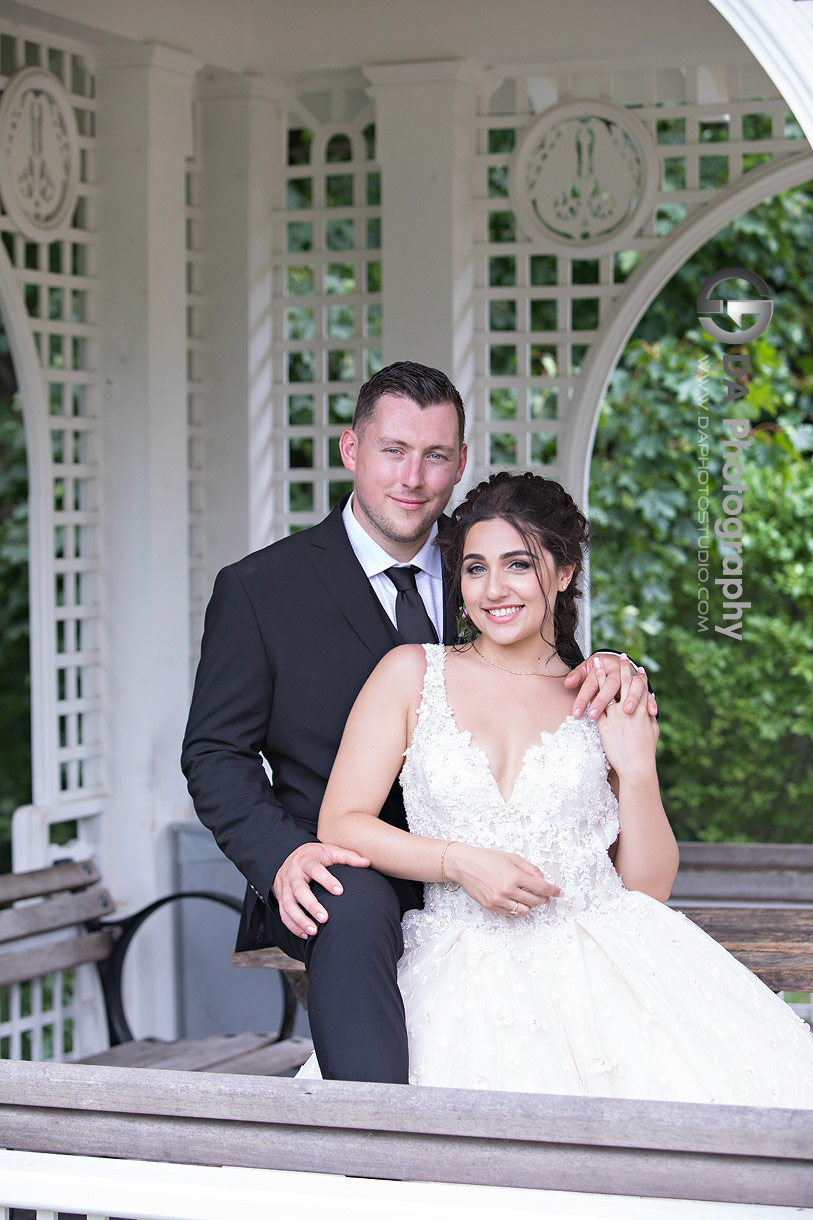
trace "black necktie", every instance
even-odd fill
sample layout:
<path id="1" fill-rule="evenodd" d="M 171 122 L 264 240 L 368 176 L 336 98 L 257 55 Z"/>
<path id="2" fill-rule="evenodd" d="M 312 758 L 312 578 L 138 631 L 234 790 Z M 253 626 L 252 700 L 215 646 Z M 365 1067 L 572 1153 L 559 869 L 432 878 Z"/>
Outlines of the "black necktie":
<path id="1" fill-rule="evenodd" d="M 398 631 L 405 643 L 438 643 L 437 633 L 418 590 L 415 575 L 420 569 L 414 566 L 394 566 L 386 570 L 385 574 L 396 587 L 396 621 Z"/>

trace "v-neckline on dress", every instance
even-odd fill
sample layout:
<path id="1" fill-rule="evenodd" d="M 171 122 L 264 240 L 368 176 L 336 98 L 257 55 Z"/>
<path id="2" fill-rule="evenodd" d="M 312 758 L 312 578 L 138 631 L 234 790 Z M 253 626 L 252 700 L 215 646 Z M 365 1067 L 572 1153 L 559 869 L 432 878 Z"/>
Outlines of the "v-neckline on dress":
<path id="1" fill-rule="evenodd" d="M 553 740 L 569 723 L 578 723 L 572 713 L 568 714 L 555 730 L 540 730 L 539 739 L 531 742 L 524 751 L 519 769 L 513 783 L 509 797 L 505 797 L 494 772 L 489 756 L 484 748 L 472 740 L 472 730 L 460 728 L 456 719 L 456 715 L 449 702 L 445 671 L 446 651 L 444 645 L 444 650 L 442 654 L 440 672 L 444 705 L 452 727 L 464 746 L 482 758 L 487 772 L 504 806 L 508 807 L 511 803 L 532 751 L 542 748 L 546 740 Z"/>

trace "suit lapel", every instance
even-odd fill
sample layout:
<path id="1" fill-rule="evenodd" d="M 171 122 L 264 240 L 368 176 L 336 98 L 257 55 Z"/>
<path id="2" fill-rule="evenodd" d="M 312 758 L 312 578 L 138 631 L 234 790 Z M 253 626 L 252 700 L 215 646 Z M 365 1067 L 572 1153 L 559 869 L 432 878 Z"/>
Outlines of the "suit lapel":
<path id="1" fill-rule="evenodd" d="M 311 555 L 314 568 L 324 587 L 347 621 L 376 660 L 380 659 L 399 642 L 396 631 L 390 624 L 350 544 L 342 519 L 342 510 L 346 501 L 346 496 L 332 511 L 326 519 L 310 531 Z"/>
<path id="2" fill-rule="evenodd" d="M 344 497 L 326 518 L 309 532 L 312 559 L 314 567 L 326 590 L 363 643 L 377 660 L 402 641 L 383 610 L 350 544 L 341 514 L 348 498 Z M 444 608 L 443 643 L 451 644 L 455 643 L 457 610 L 444 573 Z M 442 517 L 439 522 L 441 530 L 447 519 Z"/>

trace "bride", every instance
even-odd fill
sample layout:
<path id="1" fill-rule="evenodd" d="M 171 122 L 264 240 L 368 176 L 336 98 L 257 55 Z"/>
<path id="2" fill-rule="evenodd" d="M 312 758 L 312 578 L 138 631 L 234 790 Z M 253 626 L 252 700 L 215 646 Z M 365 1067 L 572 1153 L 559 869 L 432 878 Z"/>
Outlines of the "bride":
<path id="1" fill-rule="evenodd" d="M 655 763 L 657 724 L 642 705 L 631 716 L 612 703 L 597 721 L 572 718 L 563 682 L 575 657 L 576 601 L 588 524 L 569 495 L 553 480 L 502 472 L 471 491 L 440 538 L 445 560 L 460 595 L 463 645 L 405 645 L 388 654 L 373 672 L 351 712 L 320 812 L 319 838 L 359 851 L 381 872 L 425 882 L 425 909 L 406 913 L 399 981 L 406 1012 L 412 1084 L 784 1106 L 813 1106 L 813 1038 L 804 1023 L 753 975 L 682 915 L 664 906 L 677 870 L 678 850 L 660 799 Z M 410 833 L 380 821 L 377 814 L 399 771 Z M 633 676 L 628 662 L 622 700 Z"/>

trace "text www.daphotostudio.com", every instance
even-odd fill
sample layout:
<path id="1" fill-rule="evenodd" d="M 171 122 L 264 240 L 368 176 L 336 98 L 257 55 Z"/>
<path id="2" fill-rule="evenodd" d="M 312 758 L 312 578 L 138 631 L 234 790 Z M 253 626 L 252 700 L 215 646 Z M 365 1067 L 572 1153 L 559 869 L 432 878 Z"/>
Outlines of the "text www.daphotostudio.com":
<path id="1" fill-rule="evenodd" d="M 741 267 L 730 267 L 710 275 L 703 283 L 697 296 L 697 310 L 702 327 L 713 339 L 726 346 L 721 356 L 725 392 L 722 407 L 747 397 L 749 390 L 750 359 L 746 350 L 730 351 L 731 345 L 740 348 L 763 333 L 772 318 L 773 306 L 768 286 L 758 274 Z M 725 418 L 723 422 L 731 435 L 723 440 L 722 490 L 721 515 L 715 517 L 713 529 L 720 551 L 720 574 L 713 578 L 722 593 L 722 625 L 716 622 L 714 631 L 741 642 L 745 610 L 750 608 L 750 602 L 743 599 L 743 552 L 741 515 L 744 494 L 749 488 L 743 477 L 745 453 L 751 441 L 749 420 L 741 418 Z M 697 495 L 698 631 L 707 631 L 711 605 L 709 563 L 710 555 L 710 498 L 715 494 L 709 479 L 710 437 L 709 426 L 708 357 L 703 356 L 698 363 L 697 375 L 700 386 L 697 404 L 698 443 Z M 756 288 L 760 299 L 712 297 L 713 290 L 728 280 L 742 280 Z M 727 315 L 736 325 L 733 331 L 720 326 L 713 315 Z M 757 318 L 750 326 L 740 328 L 745 315 Z"/>

